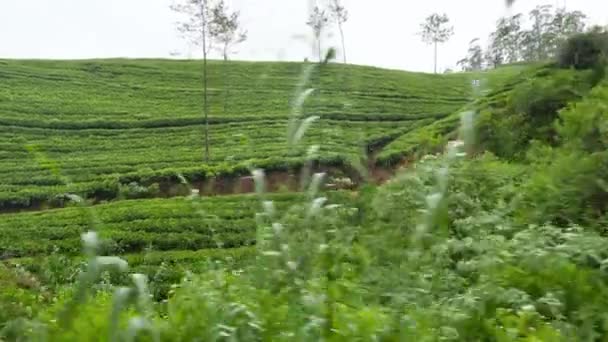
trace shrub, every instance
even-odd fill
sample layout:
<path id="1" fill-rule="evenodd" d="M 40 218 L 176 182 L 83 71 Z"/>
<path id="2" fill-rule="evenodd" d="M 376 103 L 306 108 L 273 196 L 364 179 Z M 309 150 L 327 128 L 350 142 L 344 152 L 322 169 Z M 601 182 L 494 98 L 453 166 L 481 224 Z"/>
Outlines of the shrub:
<path id="1" fill-rule="evenodd" d="M 43 298 L 37 280 L 30 274 L 20 269 L 14 270 L 0 263 L 0 287 L 2 290 L 0 293 L 0 331 L 5 323 L 19 317 L 26 317 L 31 318 L 36 314 L 36 310 L 39 309 Z M 0 340 L 2 337 L 2 333 L 0 333 Z"/>
<path id="2" fill-rule="evenodd" d="M 550 222 L 563 227 L 573 223 L 584 224 L 588 226 L 595 225 L 605 212 L 606 200 L 605 192 L 598 180 L 604 178 L 608 171 L 608 159 L 605 154 L 589 155 L 578 152 L 556 150 L 553 154 L 550 164 L 540 164 L 522 189 L 522 200 L 519 206 L 522 223 L 529 223 L 534 222 L 539 223 Z"/>
<path id="3" fill-rule="evenodd" d="M 582 101 L 571 105 L 559 114 L 560 119 L 554 127 L 559 136 L 561 146 L 554 148 L 542 145 L 529 151 L 529 159 L 536 164 L 536 170 L 522 189 L 521 216 L 523 221 L 540 223 L 549 222 L 560 225 L 576 223 L 605 230 L 602 226 L 605 221 L 608 200 L 606 182 L 608 178 L 608 155 L 606 151 L 608 144 L 608 136 L 605 124 L 608 114 L 606 103 L 608 96 L 608 87 L 604 84 L 600 84 Z"/>
<path id="4" fill-rule="evenodd" d="M 604 31 L 593 31 L 573 36 L 566 41 L 562 47 L 558 57 L 558 62 L 560 66 L 565 68 L 586 69 L 592 69 L 603 63 L 605 55 L 608 51 L 608 33 Z"/>
<path id="5" fill-rule="evenodd" d="M 136 182 L 131 182 L 126 185 L 121 184 L 119 188 L 119 196 L 123 198 L 130 199 L 152 198 L 159 195 L 160 189 L 158 183 L 154 183 L 147 187 L 143 186 Z"/>
<path id="6" fill-rule="evenodd" d="M 488 108 L 482 111 L 477 124 L 480 143 L 483 149 L 489 150 L 500 157 L 511 159 L 523 159 L 531 141 L 536 140 L 553 145 L 557 143 L 557 134 L 553 125 L 558 116 L 559 111 L 572 102 L 578 100 L 591 89 L 592 83 L 589 73 L 566 70 L 547 69 L 548 74 L 541 77 L 536 77 L 518 85 L 506 96 L 506 103 L 498 108 Z"/>
<path id="7" fill-rule="evenodd" d="M 606 123 L 608 119 L 608 84 L 601 84 L 595 88 L 585 100 L 572 105 L 567 109 L 560 112 L 560 122 L 555 126 L 562 140 L 569 148 L 578 149 L 588 152 L 596 152 L 605 151 L 608 147 L 608 137 Z"/>

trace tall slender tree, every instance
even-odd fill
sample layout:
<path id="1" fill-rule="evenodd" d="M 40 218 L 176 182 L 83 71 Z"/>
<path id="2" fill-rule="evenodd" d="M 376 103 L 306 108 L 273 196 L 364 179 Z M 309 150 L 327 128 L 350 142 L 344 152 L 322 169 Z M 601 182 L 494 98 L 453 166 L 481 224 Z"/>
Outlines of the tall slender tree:
<path id="1" fill-rule="evenodd" d="M 320 8 L 319 6 L 315 6 L 306 24 L 312 28 L 317 48 L 319 63 L 323 63 L 322 42 L 322 38 L 326 28 L 329 22 L 329 17 L 325 10 Z"/>
<path id="2" fill-rule="evenodd" d="M 223 73 L 224 103 L 224 112 L 228 111 L 229 81 L 228 64 L 229 56 L 233 51 L 233 47 L 247 40 L 247 31 L 242 28 L 239 11 L 231 11 L 226 5 L 224 0 L 218 0 L 215 5 L 211 8 L 211 16 L 209 25 L 210 35 L 223 57 Z"/>
<path id="3" fill-rule="evenodd" d="M 440 15 L 440 14 L 435 13 L 426 18 L 425 22 L 421 24 L 421 30 L 420 35 L 422 36 L 422 40 L 428 44 L 434 45 L 434 72 L 437 73 L 437 68 L 438 44 L 443 43 L 448 41 L 454 33 L 453 27 L 449 25 L 449 17 L 445 14 Z"/>
<path id="4" fill-rule="evenodd" d="M 207 61 L 211 46 L 212 39 L 209 26 L 211 13 L 211 0 L 183 0 L 182 2 L 172 5 L 171 9 L 186 16 L 184 20 L 178 23 L 178 30 L 188 39 L 194 44 L 201 47 L 203 55 L 203 68 L 202 72 L 203 92 L 204 139 L 205 148 L 204 153 L 204 159 L 207 164 L 209 161 L 209 115 L 208 92 L 208 72 Z"/>
<path id="5" fill-rule="evenodd" d="M 542 5 L 535 8 L 529 13 L 529 17 L 532 26 L 531 29 L 523 32 L 523 38 L 524 46 L 526 47 L 525 52 L 528 60 L 543 60 L 549 58 L 551 53 L 550 45 L 551 43 L 551 38 L 549 34 L 553 21 L 553 16 L 552 12 L 553 6 L 549 5 Z"/>
<path id="6" fill-rule="evenodd" d="M 330 11 L 331 17 L 338 27 L 341 39 L 343 60 L 346 65 L 347 59 L 345 43 L 343 26 L 345 22 L 347 22 L 349 18 L 349 14 L 347 10 L 340 0 L 332 0 L 329 7 Z"/>
<path id="7" fill-rule="evenodd" d="M 547 33 L 548 37 L 548 43 L 554 55 L 555 55 L 560 46 L 571 36 L 585 31 L 586 27 L 586 21 L 587 17 L 582 11 L 568 11 L 563 8 L 558 8 L 555 13 L 552 21 Z"/>
<path id="8" fill-rule="evenodd" d="M 231 11 L 226 4 L 224 0 L 218 0 L 215 5 L 211 7 L 210 28 L 210 35 L 214 41 L 219 45 L 218 48 L 221 53 L 224 60 L 227 61 L 235 46 L 247 40 L 248 36 L 248 32 L 242 28 L 239 11 Z"/>
<path id="9" fill-rule="evenodd" d="M 504 63 L 513 63 L 519 61 L 521 54 L 521 40 L 522 36 L 521 27 L 522 14 L 517 14 L 515 15 L 499 19 L 497 23 L 496 30 L 490 34 L 489 41 L 489 46 L 486 55 L 489 64 L 495 67 Z"/>

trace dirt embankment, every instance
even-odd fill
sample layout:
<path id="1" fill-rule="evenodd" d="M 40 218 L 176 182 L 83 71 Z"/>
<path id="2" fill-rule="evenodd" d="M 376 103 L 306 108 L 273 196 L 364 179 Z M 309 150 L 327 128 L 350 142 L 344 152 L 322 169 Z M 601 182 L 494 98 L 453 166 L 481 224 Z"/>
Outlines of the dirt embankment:
<path id="1" fill-rule="evenodd" d="M 364 183 L 368 182 L 379 185 L 391 179 L 398 170 L 408 165 L 407 161 L 392 166 L 384 166 L 377 163 L 376 157 L 380 152 L 392 139 L 371 143 L 367 148 L 367 164 L 363 173 L 350 166 L 330 166 L 318 164 L 308 169 L 300 168 L 287 171 L 283 170 L 267 171 L 265 177 L 265 191 L 270 193 L 281 192 L 295 192 L 304 190 L 306 186 L 302 180 L 304 171 L 310 174 L 322 172 L 326 174 L 324 185 L 325 190 L 355 190 Z M 193 190 L 204 196 L 217 196 L 237 194 L 246 194 L 255 192 L 255 183 L 252 176 L 237 176 L 224 175 L 189 184 L 183 184 L 176 181 L 169 181 L 159 182 L 157 191 L 138 198 L 167 198 L 190 195 Z M 0 210 L 0 214 L 30 211 L 39 211 L 64 207 L 74 204 L 67 200 L 58 200 L 56 201 L 32 201 L 27 207 L 6 209 Z M 112 198 L 86 198 L 87 202 L 93 205 L 121 199 L 131 199 L 135 197 L 123 196 Z"/>

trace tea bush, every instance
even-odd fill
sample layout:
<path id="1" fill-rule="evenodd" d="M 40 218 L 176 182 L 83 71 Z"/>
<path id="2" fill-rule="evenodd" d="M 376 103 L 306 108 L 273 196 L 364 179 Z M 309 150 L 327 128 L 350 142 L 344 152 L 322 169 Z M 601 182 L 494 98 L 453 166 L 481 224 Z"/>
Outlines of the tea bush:
<path id="1" fill-rule="evenodd" d="M 395 177 L 379 187 L 368 184 L 351 192 L 321 192 L 324 174 L 312 174 L 310 154 L 303 158 L 302 192 L 297 194 L 266 194 L 264 171 L 253 170 L 257 196 L 200 197 L 122 201 L 86 208 L 78 207 L 46 212 L 2 215 L 0 245 L 7 265 L 34 278 L 41 288 L 31 291 L 13 277 L 0 278 L 16 299 L 0 298 L 6 312 L 0 335 L 2 339 L 43 340 L 104 340 L 319 341 L 419 341 L 579 341 L 604 340 L 608 334 L 608 286 L 605 226 L 606 162 L 603 120 L 605 112 L 605 83 L 593 84 L 589 71 L 559 70 L 547 65 L 497 90 L 481 95 L 474 104 L 467 106 L 458 132 L 459 115 L 454 114 L 400 136 L 379 155 L 379 162 L 395 163 L 412 152 L 420 155 Z M 48 293 L 53 300 L 31 299 L 30 294 Z M 294 146 L 306 142 L 294 134 L 287 140 Z M 163 177 L 178 177 L 170 172 L 160 171 Z M 99 255 L 127 253 L 122 258 Z M 82 243 L 85 256 L 76 256 Z M 150 181 L 155 172 L 144 171 Z M 30 302 L 35 311 L 23 310 Z M 149 244 L 160 250 L 147 251 Z M 56 250 L 60 255 L 43 256 Z M 459 139 L 445 147 L 445 141 Z M 88 72 L 104 72 L 95 67 Z"/>

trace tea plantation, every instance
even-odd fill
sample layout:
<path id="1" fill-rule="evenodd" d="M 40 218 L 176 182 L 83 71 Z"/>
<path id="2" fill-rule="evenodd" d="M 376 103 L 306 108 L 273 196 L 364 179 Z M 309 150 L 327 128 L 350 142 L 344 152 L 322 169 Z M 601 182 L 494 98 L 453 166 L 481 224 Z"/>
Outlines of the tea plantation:
<path id="1" fill-rule="evenodd" d="M 100 60 L 69 62 L 55 61 L 0 61 L 0 144 L 0 208 L 13 209 L 36 207 L 66 193 L 75 193 L 86 198 L 114 199 L 119 196 L 119 186 L 135 182 L 147 186 L 181 175 L 189 181 L 203 180 L 211 176 L 248 174 L 252 167 L 262 167 L 268 170 L 297 168 L 306 159 L 306 149 L 287 146 L 287 122 L 292 113 L 298 87 L 316 88 L 301 110 L 305 116 L 315 115 L 321 118 L 305 135 L 304 147 L 316 144 L 320 147 L 317 158 L 324 165 L 345 166 L 362 157 L 369 145 L 384 144 L 412 130 L 422 127 L 456 112 L 473 98 L 472 80 L 480 76 L 472 74 L 430 75 L 352 66 L 326 65 L 318 67 L 293 63 L 264 63 L 232 62 L 226 66 L 213 62 L 210 67 L 210 163 L 203 163 L 204 139 L 201 93 L 200 62 L 149 60 Z M 487 74 L 496 85 L 520 71 L 521 67 L 509 67 Z M 309 68 L 310 77 L 302 86 L 300 80 Z"/>
<path id="2" fill-rule="evenodd" d="M 201 63 L 197 61 L 146 60 L 88 60 L 84 61 L 0 60 L 0 340 L 159 340 L 268 341 L 273 340 L 490 341 L 602 341 L 608 336 L 608 296 L 606 238 L 607 141 L 605 134 L 608 94 L 605 66 L 580 70 L 551 63 L 511 65 L 484 72 L 434 75 L 338 64 L 239 62 L 210 62 L 209 161 L 205 162 L 205 122 L 202 114 Z M 249 182 L 249 194 L 221 193 L 203 187 L 212 181 Z M 294 142 L 289 139 L 288 127 L 295 121 L 311 125 Z M 281 187 L 288 177 L 299 179 L 292 185 Z"/>

